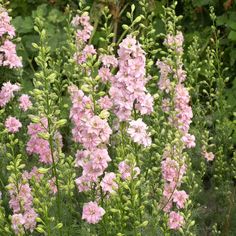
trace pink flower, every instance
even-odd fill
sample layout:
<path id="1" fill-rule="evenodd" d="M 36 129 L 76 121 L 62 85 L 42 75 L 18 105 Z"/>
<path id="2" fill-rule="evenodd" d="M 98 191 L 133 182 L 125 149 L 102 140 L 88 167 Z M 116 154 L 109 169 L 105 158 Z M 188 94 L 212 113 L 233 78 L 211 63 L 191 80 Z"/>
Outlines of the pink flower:
<path id="1" fill-rule="evenodd" d="M 4 53 L 4 58 L 2 62 L 2 65 L 5 66 L 9 66 L 11 68 L 17 68 L 22 67 L 21 59 L 17 56 L 16 51 L 16 45 L 11 42 L 12 41 L 6 40 L 5 40 L 3 44 L 0 48 L 0 52 Z"/>
<path id="2" fill-rule="evenodd" d="M 111 67 L 109 66 L 116 67 L 117 67 L 118 63 L 118 60 L 114 57 L 116 56 L 110 55 L 101 55 L 99 58 L 105 67 Z"/>
<path id="3" fill-rule="evenodd" d="M 112 100 L 107 96 L 103 96 L 105 97 L 101 97 L 98 101 L 99 104 L 102 109 L 108 110 L 112 108 L 113 104 Z"/>
<path id="4" fill-rule="evenodd" d="M 131 177 L 131 170 L 132 172 L 131 166 L 126 163 L 126 161 L 121 161 L 123 162 L 120 162 L 118 166 L 119 172 L 121 174 L 121 178 L 124 180 L 125 180 Z M 140 174 L 140 170 L 139 167 L 134 167 L 133 170 L 133 178 L 135 178 Z"/>
<path id="5" fill-rule="evenodd" d="M 78 16 L 78 15 L 74 17 L 71 23 L 75 28 L 79 28 L 82 27 L 82 29 L 78 29 L 76 33 L 76 38 L 78 42 L 82 42 L 84 43 L 90 38 L 92 30 L 93 30 L 93 26 L 89 23 L 90 18 L 87 14 L 87 12 L 85 12 L 84 15 L 80 16 Z"/>
<path id="6" fill-rule="evenodd" d="M 83 176 L 82 174 L 82 176 L 76 179 L 75 182 L 80 193 L 81 192 L 85 192 L 90 190 L 91 188 L 91 182 L 87 176 Z"/>
<path id="7" fill-rule="evenodd" d="M 202 154 L 204 158 L 208 161 L 213 161 L 215 157 L 213 153 L 211 152 L 203 151 Z"/>
<path id="8" fill-rule="evenodd" d="M 56 194 L 58 190 L 57 189 L 56 182 L 56 178 L 54 177 L 48 181 L 49 183 L 50 188 L 52 193 L 55 195 Z"/>
<path id="9" fill-rule="evenodd" d="M 162 101 L 162 106 L 161 107 L 163 112 L 169 112 L 170 108 L 170 99 L 168 98 L 164 99 Z"/>
<path id="10" fill-rule="evenodd" d="M 176 190 L 173 195 L 173 202 L 176 202 L 178 208 L 184 208 L 184 205 L 189 196 L 188 195 L 184 190 L 180 191 L 178 191 Z"/>
<path id="11" fill-rule="evenodd" d="M 111 80 L 112 76 L 112 75 L 109 68 L 105 67 L 101 67 L 98 72 L 98 74 L 101 78 L 103 83 L 104 83 Z"/>
<path id="12" fill-rule="evenodd" d="M 0 107 L 4 107 L 14 96 L 14 92 L 16 92 L 20 90 L 20 86 L 19 86 L 16 84 L 11 84 L 10 82 L 6 82 L 5 84 L 4 82 L 1 90 L 0 93 Z"/>
<path id="13" fill-rule="evenodd" d="M 169 219 L 168 224 L 169 228 L 172 229 L 176 230 L 180 228 L 181 228 L 184 223 L 184 220 L 183 215 L 182 217 L 179 213 L 172 211 L 171 211 L 169 215 Z"/>
<path id="14" fill-rule="evenodd" d="M 97 202 L 93 202 L 91 201 L 89 202 L 84 204 L 83 208 L 82 219 L 86 220 L 89 224 L 95 224 L 99 222 L 102 218 L 102 217 L 105 213 L 105 210 L 101 207 L 98 206 Z"/>
<path id="15" fill-rule="evenodd" d="M 150 134 L 147 133 L 147 125 L 143 122 L 141 118 L 137 119 L 139 120 L 133 120 L 130 122 L 129 123 L 130 127 L 128 128 L 127 132 L 131 137 L 133 141 L 139 144 L 141 144 L 146 147 L 151 145 L 151 141 Z"/>
<path id="16" fill-rule="evenodd" d="M 23 231 L 23 225 L 25 222 L 25 220 L 22 214 L 14 214 L 12 217 L 12 227 L 16 234 L 18 234 L 18 233 Z"/>
<path id="17" fill-rule="evenodd" d="M 8 132 L 13 133 L 15 133 L 19 131 L 19 130 L 22 126 L 21 122 L 17 119 L 14 117 L 9 116 L 5 122 L 5 126 L 8 131 Z"/>
<path id="18" fill-rule="evenodd" d="M 30 98 L 27 94 L 22 94 L 20 98 L 19 97 L 19 102 L 20 102 L 19 106 L 23 111 L 27 111 L 32 105 L 32 101 L 31 103 Z"/>
<path id="19" fill-rule="evenodd" d="M 25 229 L 30 231 L 32 233 L 34 230 L 36 226 L 37 222 L 36 221 L 36 217 L 37 219 L 38 215 L 32 207 L 31 209 L 25 212 L 24 215 L 24 227 Z"/>
<path id="20" fill-rule="evenodd" d="M 187 148 L 191 148 L 196 146 L 195 141 L 195 136 L 193 135 L 187 134 L 180 139 L 183 141 Z"/>
<path id="21" fill-rule="evenodd" d="M 4 34 L 8 34 L 10 37 L 11 39 L 14 35 L 15 37 L 15 29 L 10 23 L 10 18 L 6 10 L 2 8 L 0 10 L 0 36 L 1 38 Z"/>
<path id="22" fill-rule="evenodd" d="M 118 187 L 117 183 L 115 181 L 116 176 L 115 173 L 111 172 L 110 173 L 106 173 L 102 180 L 100 184 L 102 188 L 103 191 L 106 192 L 113 193 Z"/>

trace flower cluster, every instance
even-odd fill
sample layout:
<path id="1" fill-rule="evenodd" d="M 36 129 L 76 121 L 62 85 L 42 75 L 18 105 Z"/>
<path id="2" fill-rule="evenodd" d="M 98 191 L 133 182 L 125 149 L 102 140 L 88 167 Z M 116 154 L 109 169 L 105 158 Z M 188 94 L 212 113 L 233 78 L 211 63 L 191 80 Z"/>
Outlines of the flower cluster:
<path id="1" fill-rule="evenodd" d="M 16 51 L 16 45 L 8 39 L 12 39 L 15 35 L 15 31 L 14 27 L 10 24 L 10 18 L 6 10 L 2 8 L 0 10 L 0 36 L 1 40 L 3 43 L 0 47 L 0 66 L 5 66 L 11 68 L 17 68 L 22 67 L 22 63 L 20 58 L 17 56 Z"/>
<path id="2" fill-rule="evenodd" d="M 35 154 L 39 155 L 39 161 L 43 163 L 50 164 L 53 162 L 50 148 L 49 141 L 41 137 L 42 135 L 47 133 L 48 123 L 46 118 L 42 118 L 39 123 L 30 123 L 28 126 L 28 132 L 27 132 L 30 137 L 29 141 L 27 143 L 27 147 L 26 149 L 29 154 Z M 62 137 L 60 133 L 56 132 L 54 136 L 54 141 L 62 147 Z M 55 155 L 55 160 L 57 156 L 58 155 Z"/>
<path id="3" fill-rule="evenodd" d="M 129 35 L 119 44 L 118 54 L 119 58 L 118 63 L 119 68 L 118 71 L 114 77 L 111 77 L 111 87 L 109 91 L 110 96 L 113 102 L 114 107 L 114 111 L 120 121 L 126 121 L 130 119 L 132 111 L 134 107 L 142 114 L 150 114 L 153 110 L 153 98 L 146 90 L 145 86 L 149 78 L 144 77 L 146 73 L 145 70 L 145 54 L 141 47 L 134 37 Z"/>
<path id="4" fill-rule="evenodd" d="M 188 91 L 184 86 L 183 83 L 186 79 L 186 73 L 183 69 L 182 57 L 183 51 L 183 36 L 181 32 L 177 32 L 176 36 L 168 34 L 164 42 L 168 49 L 172 51 L 175 56 L 176 63 L 175 67 L 166 60 L 162 61 L 158 60 L 156 64 L 160 71 L 160 78 L 158 85 L 160 89 L 170 96 L 170 90 L 173 97 L 173 105 L 171 109 L 170 103 L 171 99 L 168 97 L 163 99 L 162 104 L 162 110 L 170 114 L 169 119 L 171 126 L 175 127 L 180 135 L 180 142 L 182 142 L 184 148 L 190 148 L 195 147 L 195 137 L 188 133 L 193 115 L 191 106 L 189 105 L 190 99 Z M 164 180 L 163 205 L 164 205 L 163 210 L 169 212 L 169 220 L 168 224 L 171 229 L 179 229 L 184 223 L 184 218 L 178 213 L 171 210 L 173 203 L 175 203 L 178 209 L 184 208 L 186 202 L 188 198 L 188 194 L 183 190 L 177 190 L 181 185 L 183 177 L 186 172 L 185 156 L 182 153 L 181 144 L 178 148 L 174 147 L 167 147 L 164 151 L 162 165 L 162 175 Z M 173 84 L 170 80 L 171 75 L 174 79 Z"/>
<path id="5" fill-rule="evenodd" d="M 134 142 L 143 145 L 145 147 L 150 146 L 151 144 L 151 140 L 150 136 L 147 132 L 148 127 L 147 126 L 142 120 L 140 117 L 139 119 L 130 121 L 129 124 L 130 125 L 127 131 L 127 132 L 130 136 Z"/>
<path id="6" fill-rule="evenodd" d="M 77 29 L 76 34 L 76 41 L 77 51 L 74 55 L 74 59 L 79 65 L 85 63 L 88 57 L 94 55 L 96 55 L 96 51 L 92 45 L 85 44 L 88 40 L 89 39 L 90 39 L 93 28 L 93 27 L 90 23 L 90 18 L 87 13 L 85 13 L 81 16 L 78 16 L 78 15 L 74 17 L 71 23 Z"/>
<path id="7" fill-rule="evenodd" d="M 25 94 L 22 94 L 19 99 L 19 105 L 20 109 L 24 110 L 22 111 L 27 111 L 31 106 L 32 108 L 32 101 L 31 103 L 29 95 Z"/>
<path id="8" fill-rule="evenodd" d="M 0 107 L 4 107 L 14 96 L 14 92 L 16 92 L 20 90 L 20 86 L 16 84 L 11 84 L 11 82 L 6 82 L 5 84 L 4 82 L 0 92 Z"/>
<path id="9" fill-rule="evenodd" d="M 102 63 L 102 67 L 99 69 L 98 74 L 101 78 L 103 83 L 106 83 L 108 81 L 112 81 L 112 77 L 114 80 L 114 77 L 112 73 L 111 72 L 111 68 L 116 68 L 118 65 L 118 60 L 114 57 L 116 56 L 110 55 L 103 55 L 99 57 L 99 58 Z"/>
<path id="10" fill-rule="evenodd" d="M 24 229 L 33 232 L 33 231 L 36 226 L 36 219 L 38 215 L 35 211 L 33 207 L 33 198 L 31 193 L 31 189 L 28 183 L 22 183 L 17 187 L 13 184 L 11 184 L 7 187 L 9 188 L 10 198 L 11 198 L 9 202 L 10 206 L 13 211 L 12 220 L 12 227 L 16 234 L 22 233 Z"/>
<path id="11" fill-rule="evenodd" d="M 72 107 L 70 113 L 70 117 L 73 121 L 74 127 L 72 131 L 73 137 L 75 141 L 80 143 L 83 147 L 85 149 L 81 151 L 79 150 L 76 155 L 76 167 L 82 167 L 83 171 L 81 176 L 76 179 L 76 183 L 80 192 L 85 191 L 91 190 L 92 183 L 99 184 L 99 177 L 102 176 L 105 170 L 108 166 L 108 162 L 111 161 L 108 152 L 106 148 L 106 144 L 108 144 L 109 138 L 112 132 L 106 120 L 102 119 L 98 116 L 94 114 L 93 107 L 91 99 L 87 96 L 80 90 L 74 85 L 69 87 L 69 92 L 71 97 L 72 103 Z M 104 177 L 100 184 L 104 192 L 110 192 L 117 187 L 114 181 L 115 176 L 111 173 L 107 173 Z M 83 218 L 87 220 L 88 223 L 96 223 L 101 218 L 102 214 L 94 221 L 89 218 L 88 213 L 90 214 L 92 210 L 91 209 L 94 208 L 94 212 L 96 212 L 96 207 L 93 207 L 95 203 L 89 207 L 90 210 L 87 212 L 88 203 L 84 205 Z"/>

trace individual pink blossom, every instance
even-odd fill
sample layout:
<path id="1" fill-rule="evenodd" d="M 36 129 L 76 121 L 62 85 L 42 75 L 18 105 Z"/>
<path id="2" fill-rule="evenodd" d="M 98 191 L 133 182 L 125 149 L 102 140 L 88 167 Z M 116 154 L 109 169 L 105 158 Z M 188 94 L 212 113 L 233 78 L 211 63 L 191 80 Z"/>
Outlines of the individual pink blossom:
<path id="1" fill-rule="evenodd" d="M 100 98 L 98 101 L 99 104 L 102 109 L 107 110 L 111 109 L 113 105 L 112 101 L 107 95 L 105 96 Z"/>
<path id="2" fill-rule="evenodd" d="M 191 148 L 196 146 L 195 140 L 195 136 L 193 135 L 187 134 L 180 139 L 183 141 L 187 148 Z"/>
<path id="3" fill-rule="evenodd" d="M 17 119 L 14 117 L 9 116 L 6 120 L 5 122 L 5 126 L 8 131 L 8 132 L 13 133 L 15 133 L 19 131 L 19 130 L 22 126 L 21 122 Z"/>
<path id="4" fill-rule="evenodd" d="M 182 227 L 184 223 L 184 219 L 183 216 L 176 212 L 172 211 L 171 211 L 169 215 L 168 225 L 170 229 L 172 229 L 176 230 Z"/>
<path id="5" fill-rule="evenodd" d="M 161 107 L 163 112 L 169 112 L 170 110 L 170 99 L 166 98 L 162 100 L 162 106 Z"/>
<path id="6" fill-rule="evenodd" d="M 4 55 L 4 57 L 2 63 L 3 66 L 7 66 L 11 68 L 17 68 L 22 67 L 22 63 L 20 58 L 17 56 L 16 51 L 16 45 L 10 41 L 9 40 L 5 40 L 2 46 L 0 46 L 0 53 L 3 53 Z"/>
<path id="7" fill-rule="evenodd" d="M 16 84 L 11 84 L 10 80 L 9 82 L 3 83 L 3 85 L 0 92 L 0 107 L 4 107 L 14 96 L 14 92 L 18 92 L 20 90 L 20 86 Z"/>
<path id="8" fill-rule="evenodd" d="M 23 215 L 21 214 L 13 214 L 11 221 L 12 223 L 12 227 L 15 233 L 18 234 L 23 231 L 23 224 L 25 223 L 25 219 Z"/>
<path id="9" fill-rule="evenodd" d="M 84 204 L 83 208 L 82 219 L 86 220 L 89 224 L 95 224 L 99 222 L 102 218 L 102 217 L 105 213 L 105 210 L 101 207 L 98 206 L 97 202 L 93 202 L 91 201 L 89 202 Z"/>
<path id="10" fill-rule="evenodd" d="M 202 153 L 204 158 L 208 161 L 213 161 L 215 157 L 213 153 L 211 152 L 203 151 Z"/>
<path id="11" fill-rule="evenodd" d="M 127 132 L 131 137 L 133 141 L 146 147 L 151 145 L 151 141 L 150 134 L 147 133 L 147 125 L 143 122 L 141 118 L 138 118 L 140 119 L 130 121 L 129 123 L 129 127 L 127 131 Z"/>
<path id="12" fill-rule="evenodd" d="M 118 61 L 115 57 L 114 55 L 101 55 L 99 58 L 101 61 L 103 65 L 103 66 L 108 67 L 112 67 L 114 68 L 118 66 Z"/>
<path id="13" fill-rule="evenodd" d="M 188 195 L 184 190 L 180 191 L 176 190 L 173 195 L 173 202 L 175 202 L 176 203 L 178 208 L 184 208 L 185 203 L 189 196 Z"/>
<path id="14" fill-rule="evenodd" d="M 43 174 L 39 173 L 39 171 L 37 167 L 35 165 L 30 172 L 26 171 L 23 172 L 22 177 L 23 179 L 27 180 L 34 179 L 36 182 L 40 182 L 41 178 L 42 180 Z"/>
<path id="15" fill-rule="evenodd" d="M 132 169 L 130 165 L 126 163 L 128 162 L 125 161 L 121 161 L 123 162 L 120 162 L 118 166 L 119 172 L 121 174 L 121 178 L 124 180 L 129 179 L 131 176 Z M 133 178 L 135 178 L 140 174 L 140 170 L 139 167 L 134 167 L 133 170 Z"/>
<path id="16" fill-rule="evenodd" d="M 83 175 L 81 176 L 75 180 L 75 182 L 80 193 L 81 192 L 85 192 L 90 190 L 91 188 L 91 183 L 92 183 L 87 176 L 83 176 Z"/>
<path id="17" fill-rule="evenodd" d="M 19 97 L 19 102 L 20 102 L 19 106 L 23 111 L 27 111 L 31 106 L 32 108 L 32 102 L 30 101 L 30 97 L 26 94 L 22 94 L 20 98 Z"/>
<path id="18" fill-rule="evenodd" d="M 153 112 L 153 104 L 154 100 L 152 95 L 151 97 L 151 94 L 147 93 L 146 95 L 144 92 L 143 96 L 140 95 L 137 99 L 137 104 L 135 104 L 136 109 L 140 111 L 141 115 L 150 114 Z"/>
<path id="19" fill-rule="evenodd" d="M 48 181 L 49 183 L 50 188 L 52 193 L 55 195 L 56 194 L 58 190 L 57 189 L 56 182 L 56 178 L 54 177 Z"/>
<path id="20" fill-rule="evenodd" d="M 24 215 L 24 226 L 25 230 L 29 230 L 32 233 L 34 230 L 36 226 L 37 222 L 36 221 L 36 217 L 37 219 L 38 215 L 32 207 L 31 209 L 25 212 Z"/>
<path id="21" fill-rule="evenodd" d="M 98 75 L 99 75 L 103 83 L 107 83 L 105 82 L 110 81 L 113 75 L 112 74 L 110 71 L 110 69 L 106 67 L 101 67 L 98 71 Z"/>
<path id="22" fill-rule="evenodd" d="M 106 173 L 102 180 L 100 184 L 102 188 L 103 191 L 105 192 L 114 193 L 114 191 L 118 188 L 118 184 L 115 181 L 116 177 L 115 173 L 111 172 L 110 173 Z"/>

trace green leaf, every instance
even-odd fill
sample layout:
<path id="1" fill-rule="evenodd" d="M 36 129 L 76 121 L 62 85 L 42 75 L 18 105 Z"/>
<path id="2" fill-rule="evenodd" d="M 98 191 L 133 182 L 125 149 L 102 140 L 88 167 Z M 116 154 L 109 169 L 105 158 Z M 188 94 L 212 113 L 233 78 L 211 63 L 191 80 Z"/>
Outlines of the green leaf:
<path id="1" fill-rule="evenodd" d="M 63 14 L 57 9 L 55 9 L 57 8 L 53 9 L 49 12 L 48 19 L 49 21 L 53 23 L 57 23 L 62 22 L 65 18 Z"/>
<path id="2" fill-rule="evenodd" d="M 236 22 L 234 21 L 228 21 L 227 24 L 231 29 L 236 30 Z"/>
<path id="3" fill-rule="evenodd" d="M 20 16 L 17 17 L 12 20 L 12 22 L 13 24 L 16 29 L 17 32 L 19 33 L 23 33 L 23 34 L 31 32 L 33 29 L 34 24 L 33 21 L 32 17 L 28 16 L 24 18 Z"/>
<path id="4" fill-rule="evenodd" d="M 232 30 L 231 30 L 228 36 L 228 39 L 234 41 L 236 41 L 236 31 Z"/>

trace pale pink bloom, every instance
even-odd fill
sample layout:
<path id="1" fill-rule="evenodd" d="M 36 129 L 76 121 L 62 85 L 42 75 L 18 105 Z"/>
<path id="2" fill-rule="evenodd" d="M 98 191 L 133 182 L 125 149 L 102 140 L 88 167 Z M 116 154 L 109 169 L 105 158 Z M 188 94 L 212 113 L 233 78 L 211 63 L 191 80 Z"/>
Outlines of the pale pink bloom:
<path id="1" fill-rule="evenodd" d="M 171 158 L 167 158 L 163 161 L 162 162 L 162 174 L 164 179 L 171 182 L 180 182 L 182 178 L 186 171 L 186 165 L 184 164 L 181 166 L 179 166 L 179 163 L 175 160 L 169 159 Z"/>
<path id="2" fill-rule="evenodd" d="M 154 100 L 152 96 L 150 96 L 152 95 L 148 93 L 146 94 L 144 93 L 138 97 L 137 100 L 138 103 L 135 105 L 136 109 L 138 109 L 140 111 L 141 115 L 147 114 L 151 114 L 153 111 L 153 104 Z"/>
<path id="3" fill-rule="evenodd" d="M 178 31 L 176 35 L 167 34 L 169 35 L 167 35 L 165 40 L 164 43 L 168 47 L 175 50 L 177 52 L 182 53 L 183 51 L 183 47 L 182 49 L 184 39 L 183 36 L 182 32 Z"/>
<path id="4" fill-rule="evenodd" d="M 22 177 L 24 179 L 28 180 L 33 179 L 37 182 L 40 182 L 41 178 L 42 180 L 43 174 L 39 173 L 38 169 L 35 165 L 30 172 L 26 171 L 23 172 Z"/>
<path id="5" fill-rule="evenodd" d="M 24 215 L 24 227 L 25 229 L 30 231 L 32 233 L 34 230 L 36 226 L 37 222 L 36 221 L 36 217 L 37 219 L 38 215 L 32 207 L 31 209 L 25 212 Z"/>
<path id="6" fill-rule="evenodd" d="M 113 104 L 112 100 L 106 95 L 107 96 L 101 97 L 98 101 L 98 102 L 101 108 L 105 110 L 108 110 L 112 108 Z"/>
<path id="7" fill-rule="evenodd" d="M 96 50 L 93 45 L 86 45 L 83 50 L 83 53 L 87 59 L 88 56 L 95 55 L 96 54 Z"/>
<path id="8" fill-rule="evenodd" d="M 105 67 L 101 67 L 98 71 L 98 74 L 101 78 L 103 83 L 104 83 L 111 80 L 112 76 L 112 75 L 109 68 Z"/>
<path id="9" fill-rule="evenodd" d="M 22 214 L 14 214 L 12 217 L 11 221 L 12 223 L 12 227 L 15 233 L 18 234 L 23 231 L 23 224 L 25 223 L 25 219 Z"/>
<path id="10" fill-rule="evenodd" d="M 184 208 L 185 203 L 189 196 L 188 195 L 184 190 L 180 191 L 178 191 L 176 190 L 173 195 L 173 202 L 175 202 L 176 203 L 178 208 Z"/>
<path id="11" fill-rule="evenodd" d="M 19 130 L 22 126 L 21 122 L 17 119 L 14 117 L 9 116 L 6 120 L 5 122 L 5 126 L 8 131 L 8 132 L 13 133 L 15 133 L 19 131 Z"/>
<path id="12" fill-rule="evenodd" d="M 137 119 L 139 120 L 133 120 L 129 122 L 129 126 L 130 125 L 127 131 L 127 132 L 131 137 L 133 141 L 146 147 L 151 145 L 151 141 L 150 134 L 147 133 L 147 125 L 143 122 L 141 118 Z"/>
<path id="13" fill-rule="evenodd" d="M 80 16 L 78 16 L 78 15 L 73 18 L 72 22 L 71 22 L 73 26 L 77 28 L 81 28 L 82 26 L 82 29 L 78 29 L 76 33 L 76 38 L 78 42 L 82 41 L 84 43 L 90 38 L 92 30 L 93 30 L 93 26 L 91 25 L 89 21 L 90 21 L 90 17 L 85 13 L 84 15 Z"/>
<path id="14" fill-rule="evenodd" d="M 169 112 L 170 108 L 170 99 L 166 98 L 167 99 L 163 99 L 162 102 L 162 106 L 161 107 L 163 112 Z"/>
<path id="15" fill-rule="evenodd" d="M 187 148 L 191 148 L 196 146 L 195 140 L 195 136 L 193 135 L 188 134 L 184 135 L 181 139 L 183 141 Z"/>
<path id="16" fill-rule="evenodd" d="M 121 174 L 121 178 L 124 180 L 125 180 L 131 177 L 131 174 L 132 170 L 131 166 L 126 163 L 126 161 L 121 161 L 123 162 L 120 162 L 118 166 L 119 172 Z M 133 178 L 135 178 L 140 174 L 140 170 L 139 167 L 134 167 L 133 170 Z"/>
<path id="17" fill-rule="evenodd" d="M 79 192 L 83 192 L 91 190 L 91 182 L 87 176 L 83 176 L 82 174 L 82 176 L 76 179 L 75 182 L 79 191 Z"/>
<path id="18" fill-rule="evenodd" d="M 211 152 L 203 151 L 202 154 L 204 158 L 208 161 L 213 161 L 215 157 L 213 153 Z"/>
<path id="19" fill-rule="evenodd" d="M 56 194 L 58 190 L 57 191 L 56 181 L 56 177 L 54 177 L 48 181 L 49 183 L 50 188 L 52 193 L 55 195 Z"/>
<path id="20" fill-rule="evenodd" d="M 110 173 L 106 173 L 102 180 L 100 184 L 102 188 L 103 191 L 106 192 L 113 193 L 118 187 L 117 183 L 115 181 L 116 177 L 115 173 L 111 172 Z"/>
<path id="21" fill-rule="evenodd" d="M 11 84 L 10 80 L 9 82 L 3 83 L 3 85 L 0 92 L 0 107 L 4 107 L 14 96 L 14 92 L 16 92 L 20 90 L 20 86 L 19 86 L 16 84 Z"/>
<path id="22" fill-rule="evenodd" d="M 4 34 L 8 34 L 10 37 L 11 39 L 14 35 L 15 37 L 15 28 L 11 25 L 10 21 L 11 19 L 8 14 L 6 10 L 2 8 L 0 10 L 0 36 L 1 38 Z"/>
<path id="23" fill-rule="evenodd" d="M 26 94 L 22 94 L 20 98 L 19 97 L 19 102 L 20 102 L 19 106 L 23 111 L 27 111 L 31 106 L 32 108 L 32 102 L 30 101 L 30 97 Z"/>
<path id="24" fill-rule="evenodd" d="M 158 85 L 160 89 L 161 90 L 166 92 L 167 94 L 171 90 L 171 86 L 170 81 L 168 78 L 169 75 L 172 71 L 171 67 L 165 62 L 158 60 L 156 63 L 156 64 L 160 71 L 160 79 L 158 83 Z"/>
<path id="25" fill-rule="evenodd" d="M 111 66 L 113 67 L 117 67 L 118 63 L 118 60 L 116 59 L 114 55 L 101 55 L 99 58 L 103 64 L 103 66 L 109 67 Z"/>
<path id="26" fill-rule="evenodd" d="M 176 212 L 172 211 L 171 211 L 169 215 L 168 225 L 170 229 L 172 229 L 176 230 L 182 227 L 184 223 L 184 219 L 183 216 Z"/>
<path id="27" fill-rule="evenodd" d="M 21 59 L 17 56 L 16 51 L 16 45 L 10 41 L 9 40 L 5 40 L 3 44 L 0 48 L 0 52 L 4 53 L 4 58 L 2 62 L 2 65 L 5 66 L 9 66 L 11 68 L 17 68 L 22 67 Z"/>
<path id="28" fill-rule="evenodd" d="M 102 218 L 102 217 L 105 213 L 105 210 L 101 207 L 98 206 L 97 202 L 93 202 L 91 201 L 89 202 L 84 204 L 83 208 L 82 219 L 86 220 L 89 224 L 95 224 L 99 222 Z"/>

